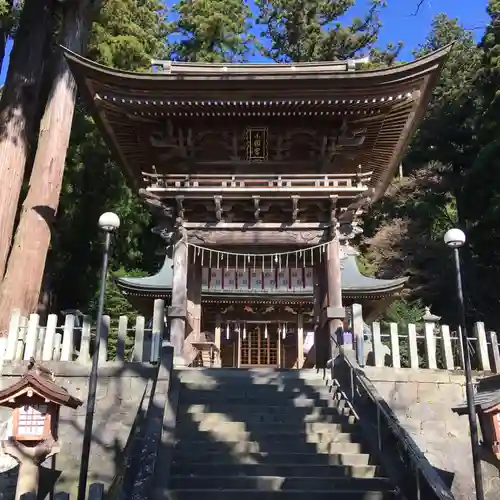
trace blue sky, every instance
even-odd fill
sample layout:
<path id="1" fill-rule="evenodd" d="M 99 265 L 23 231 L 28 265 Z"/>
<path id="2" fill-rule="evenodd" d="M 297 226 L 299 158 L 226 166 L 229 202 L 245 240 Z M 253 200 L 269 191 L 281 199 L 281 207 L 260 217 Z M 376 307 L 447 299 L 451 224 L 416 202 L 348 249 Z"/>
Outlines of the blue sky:
<path id="1" fill-rule="evenodd" d="M 403 41 L 405 45 L 400 57 L 403 61 L 411 59 L 411 51 L 422 41 L 429 30 L 433 17 L 439 13 L 443 12 L 450 16 L 458 18 L 466 29 L 472 29 L 474 34 L 477 38 L 481 37 L 488 19 L 486 12 L 487 0 L 424 0 L 417 14 L 413 15 L 419 0 L 388 0 L 388 6 L 382 14 L 383 27 L 380 38 L 380 45 L 384 46 L 389 42 Z M 348 17 L 359 15 L 365 11 L 368 0 L 359 0 L 356 5 L 350 12 Z M 3 65 L 0 75 L 0 85 L 4 82 L 8 63 L 8 59 Z M 9 43 L 7 49 L 9 53 L 13 45 Z"/>

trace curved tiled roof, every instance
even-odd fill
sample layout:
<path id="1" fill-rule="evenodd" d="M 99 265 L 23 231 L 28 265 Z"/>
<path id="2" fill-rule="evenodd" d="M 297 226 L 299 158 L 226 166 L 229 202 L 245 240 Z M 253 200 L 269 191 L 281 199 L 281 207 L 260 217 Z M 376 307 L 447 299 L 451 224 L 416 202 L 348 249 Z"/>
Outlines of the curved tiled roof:
<path id="1" fill-rule="evenodd" d="M 108 68 L 65 50 L 66 58 L 83 96 L 89 104 L 106 141 L 136 187 L 144 187 L 143 172 L 152 172 L 152 155 L 141 128 L 170 119 L 198 123 L 205 119 L 236 120 L 240 117 L 285 117 L 292 126 L 313 119 L 330 120 L 338 118 L 348 120 L 353 127 L 362 127 L 366 139 L 339 163 L 328 165 L 322 173 L 326 174 L 335 172 L 356 173 L 359 166 L 372 174 L 367 187 L 372 188 L 373 200 L 381 197 L 398 166 L 414 131 L 424 112 L 451 45 L 414 61 L 384 69 L 357 70 L 348 62 L 329 62 L 286 64 L 220 64 L 165 62 L 161 73 L 136 73 Z"/>
<path id="2" fill-rule="evenodd" d="M 343 247 L 344 257 L 341 262 L 341 275 L 342 291 L 344 295 L 358 297 L 371 297 L 376 298 L 393 295 L 400 292 L 409 278 L 402 278 L 389 280 L 363 276 L 359 270 L 356 260 L 356 251 L 350 247 Z M 124 277 L 116 278 L 117 284 L 121 290 L 131 295 L 157 295 L 161 297 L 170 295 L 173 277 L 173 260 L 167 256 L 162 267 L 156 275 L 141 278 L 133 277 Z M 274 297 L 293 300 L 311 298 L 311 292 L 273 291 L 264 291 L 257 293 L 253 291 L 231 290 L 210 291 L 203 292 L 203 296 L 215 299 L 244 297 L 250 295 L 256 300 L 264 300 Z"/>

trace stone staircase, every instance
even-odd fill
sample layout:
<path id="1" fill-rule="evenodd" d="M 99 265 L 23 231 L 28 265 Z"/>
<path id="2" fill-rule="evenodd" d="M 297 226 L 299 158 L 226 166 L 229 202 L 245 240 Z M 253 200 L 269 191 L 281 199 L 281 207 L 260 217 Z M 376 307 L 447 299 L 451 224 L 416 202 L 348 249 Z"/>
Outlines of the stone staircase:
<path id="1" fill-rule="evenodd" d="M 220 369 L 179 369 L 180 389 L 176 433 L 176 445 L 173 456 L 169 489 L 163 497 L 172 500 L 244 500 L 305 499 L 313 494 L 315 500 L 329 499 L 362 500 L 387 500 L 400 498 L 392 485 L 373 461 L 364 444 L 354 417 L 336 387 L 328 387 L 316 370 L 282 371 L 267 369 L 238 370 Z"/>

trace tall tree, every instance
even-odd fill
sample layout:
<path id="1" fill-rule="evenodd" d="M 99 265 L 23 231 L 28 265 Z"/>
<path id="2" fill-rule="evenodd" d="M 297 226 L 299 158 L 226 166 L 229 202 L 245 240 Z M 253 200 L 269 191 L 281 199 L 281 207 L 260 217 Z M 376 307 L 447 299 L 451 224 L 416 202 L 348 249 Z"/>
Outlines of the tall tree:
<path id="1" fill-rule="evenodd" d="M 0 283 L 3 278 L 11 244 L 21 190 L 25 173 L 25 168 L 36 133 L 36 114 L 47 39 L 52 25 L 51 20 L 53 1 L 26 0 L 23 7 L 10 62 L 10 66 L 0 101 Z M 4 9 L 8 9 L 8 4 L 4 3 Z"/>
<path id="2" fill-rule="evenodd" d="M 3 62 L 5 57 L 8 38 L 13 35 L 13 31 L 17 28 L 17 20 L 19 13 L 19 5 L 14 5 L 13 0 L 0 0 L 0 67 Z"/>
<path id="3" fill-rule="evenodd" d="M 155 270 L 158 259 L 156 253 L 162 241 L 150 232 L 151 220 L 150 214 L 127 184 L 120 168 L 113 160 L 110 153 L 93 121 L 85 112 L 81 104 L 77 104 L 62 186 L 61 198 L 51 242 L 51 248 L 46 268 L 47 283 L 52 297 L 52 308 L 54 312 L 67 308 L 76 308 L 88 312 L 89 304 L 96 293 L 101 262 L 100 233 L 96 223 L 102 212 L 113 210 L 120 216 L 122 223 L 119 234 L 113 245 L 113 257 L 111 267 L 113 271 L 122 268 L 124 272 L 138 268 L 151 272 Z M 165 41 L 166 23 L 163 3 L 156 0 L 106 0 L 94 24 L 88 46 L 87 56 L 95 61 L 118 69 L 142 71 L 150 70 L 150 59 L 165 57 L 166 51 Z"/>
<path id="4" fill-rule="evenodd" d="M 181 0 L 172 7 L 177 19 L 169 24 L 169 32 L 174 36 L 171 51 L 172 56 L 176 59 L 184 61 L 225 62 L 239 62 L 244 61 L 252 50 L 253 37 L 250 33 L 250 26 L 251 11 L 248 3 L 240 0 L 208 0 L 201 2 L 194 2 L 190 0 Z"/>
<path id="5" fill-rule="evenodd" d="M 362 52 L 368 53 L 377 39 L 381 25 L 379 17 L 380 10 L 385 4 L 384 0 L 370 0 L 368 10 L 363 17 L 356 18 L 349 24 L 340 23 L 339 19 L 348 13 L 350 8 L 354 6 L 356 0 L 339 0 L 333 2 L 329 0 L 256 0 L 259 11 L 259 22 L 265 27 L 262 35 L 269 39 L 269 46 L 264 49 L 264 54 L 277 61 L 284 62 L 288 61 L 303 62 L 319 60 L 332 60 L 352 58 Z"/>
<path id="6" fill-rule="evenodd" d="M 25 314 L 36 310 L 38 303 L 47 254 L 51 240 L 51 233 L 58 206 L 76 98 L 76 84 L 61 52 L 57 51 L 54 55 L 56 59 L 55 70 L 49 97 L 41 123 L 37 150 L 31 175 L 29 190 L 23 205 L 18 227 L 4 280 L 0 289 L 0 332 L 6 330 L 10 310 L 16 306 Z M 77 53 L 83 52 L 90 30 L 93 16 L 92 3 L 88 1 L 63 4 L 64 11 L 61 34 L 62 45 Z M 143 6 L 152 4 L 152 0 L 140 1 L 127 0 L 120 5 L 121 15 L 132 24 L 134 20 L 132 12 L 127 8 L 136 5 L 135 13 L 144 24 L 142 34 L 136 30 L 132 37 L 130 28 L 113 39 L 120 44 L 122 56 L 130 63 L 127 53 L 142 35 L 147 33 L 144 28 L 146 24 L 156 12 L 148 12 Z M 110 0 L 103 14 L 108 17 L 110 28 L 113 29 L 118 1 Z M 98 46 L 106 46 L 102 37 L 96 40 Z"/>
<path id="7" fill-rule="evenodd" d="M 500 109 L 500 0 L 490 0 L 488 6 L 490 21 L 479 47 L 482 52 L 482 63 L 474 83 L 475 99 L 474 134 L 469 140 L 476 145 L 478 153 L 472 166 L 467 172 L 463 184 L 464 209 L 468 224 L 468 233 L 475 281 L 472 291 L 479 319 L 487 321 L 490 328 L 497 328 L 500 324 L 500 313 L 497 308 L 500 297 L 498 286 L 500 278 L 500 230 L 500 177 L 498 167 L 498 159 L 500 152 L 500 122 L 498 118 Z"/>
<path id="8" fill-rule="evenodd" d="M 472 163 L 477 152 L 475 144 L 471 139 L 474 135 L 475 97 L 474 87 L 477 73 L 481 66 L 481 53 L 471 33 L 465 30 L 457 19 L 448 17 L 444 14 L 439 14 L 433 21 L 431 30 L 425 41 L 415 50 L 414 55 L 420 57 L 439 49 L 453 42 L 454 48 L 442 72 L 440 80 L 433 90 L 433 95 L 424 120 L 419 129 L 413 142 L 406 162 L 419 168 L 427 162 L 436 162 L 447 167 L 451 174 L 456 196 L 460 207 L 460 197 L 461 175 Z"/>
<path id="9" fill-rule="evenodd" d="M 21 209 L 20 221 L 16 231 L 12 250 L 8 262 L 8 266 L 0 290 L 0 332 L 6 331 L 10 311 L 16 306 L 25 314 L 33 312 L 37 307 L 47 253 L 50 244 L 51 230 L 58 204 L 76 97 L 76 84 L 60 50 L 54 53 L 55 60 L 54 73 L 49 95 L 41 122 L 37 148 L 29 183 L 28 193 Z M 92 20 L 92 3 L 86 0 L 62 4 L 61 44 L 74 52 L 81 53 L 85 45 Z"/>
<path id="10" fill-rule="evenodd" d="M 366 240 L 364 240 L 366 256 L 377 268 L 379 276 L 391 276 L 405 274 L 409 275 L 410 298 L 420 298 L 427 304 L 433 304 L 434 311 L 451 321 L 456 321 L 455 305 L 447 299 L 453 292 L 453 272 L 451 268 L 449 254 L 442 243 L 442 236 L 447 229 L 458 222 L 457 200 L 461 199 L 464 174 L 474 160 L 474 94 L 475 78 L 481 63 L 481 55 L 473 38 L 456 20 L 439 14 L 434 20 L 429 34 L 413 55 L 420 57 L 455 41 L 455 46 L 443 70 L 440 80 L 436 86 L 427 112 L 404 162 L 406 177 L 402 180 L 396 180 L 388 190 L 385 198 L 374 206 L 365 223 Z M 469 302 L 469 311 L 474 311 L 474 305 Z"/>

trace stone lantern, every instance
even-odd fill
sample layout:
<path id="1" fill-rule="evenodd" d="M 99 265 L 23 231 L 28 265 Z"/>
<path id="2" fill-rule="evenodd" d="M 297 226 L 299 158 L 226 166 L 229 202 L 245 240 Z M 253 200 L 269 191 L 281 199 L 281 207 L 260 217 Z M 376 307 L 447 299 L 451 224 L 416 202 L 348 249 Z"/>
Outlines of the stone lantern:
<path id="1" fill-rule="evenodd" d="M 72 396 L 63 388 L 55 383 L 55 379 L 51 371 L 36 363 L 32 357 L 27 371 L 21 378 L 8 388 L 0 391 L 0 406 L 12 408 L 12 416 L 7 440 L 2 442 L 2 447 L 5 453 L 16 459 L 19 463 L 19 473 L 16 494 L 16 500 L 20 499 L 25 494 L 36 495 L 38 490 L 39 466 L 49 457 L 59 452 L 58 435 L 58 420 L 60 407 L 65 406 L 75 409 L 81 405 L 82 401 Z"/>

